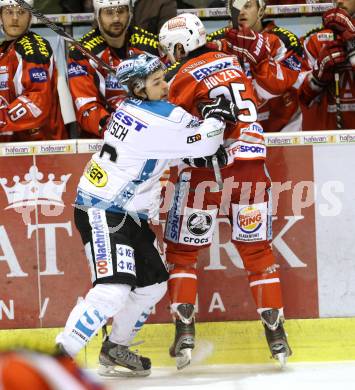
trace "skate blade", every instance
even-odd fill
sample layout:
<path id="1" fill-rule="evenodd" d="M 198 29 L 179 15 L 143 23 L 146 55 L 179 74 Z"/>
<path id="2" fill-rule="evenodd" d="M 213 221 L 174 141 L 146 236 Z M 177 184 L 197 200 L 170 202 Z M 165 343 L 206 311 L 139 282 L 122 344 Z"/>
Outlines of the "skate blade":
<path id="1" fill-rule="evenodd" d="M 287 360 L 288 355 L 284 352 L 283 352 L 273 355 L 274 359 L 278 360 L 279 363 L 281 368 L 284 368 L 286 366 Z"/>
<path id="2" fill-rule="evenodd" d="M 192 350 L 191 348 L 184 348 L 186 349 L 182 349 L 176 356 L 176 366 L 178 370 L 181 370 L 188 366 L 191 362 Z"/>
<path id="3" fill-rule="evenodd" d="M 150 369 L 141 371 L 136 371 L 124 368 L 125 367 L 115 366 L 107 366 L 100 364 L 97 373 L 101 376 L 114 378 L 119 377 L 145 377 L 150 375 L 151 374 L 151 370 Z"/>

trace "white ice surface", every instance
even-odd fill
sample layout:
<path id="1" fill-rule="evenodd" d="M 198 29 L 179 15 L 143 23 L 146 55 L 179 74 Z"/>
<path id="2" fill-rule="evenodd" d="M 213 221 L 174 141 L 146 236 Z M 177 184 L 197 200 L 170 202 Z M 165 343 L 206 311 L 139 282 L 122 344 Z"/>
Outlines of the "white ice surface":
<path id="1" fill-rule="evenodd" d="M 355 361 L 353 362 L 315 363 L 289 363 L 284 369 L 280 369 L 277 364 L 261 365 L 227 365 L 191 367 L 179 372 L 174 368 L 153 368 L 151 376 L 144 378 L 124 378 L 106 379 L 105 382 L 109 390 L 121 389 L 126 390 L 160 390 L 164 389 L 177 390 L 263 390 L 355 390 Z"/>

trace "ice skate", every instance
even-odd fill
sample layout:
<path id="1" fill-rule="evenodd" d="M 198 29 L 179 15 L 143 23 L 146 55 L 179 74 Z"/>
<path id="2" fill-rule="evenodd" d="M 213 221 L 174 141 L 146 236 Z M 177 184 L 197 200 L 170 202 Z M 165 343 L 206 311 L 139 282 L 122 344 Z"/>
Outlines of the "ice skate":
<path id="1" fill-rule="evenodd" d="M 273 358 L 279 361 L 281 367 L 284 367 L 287 361 L 287 358 L 292 355 L 292 351 L 288 344 L 287 337 L 283 327 L 283 319 L 280 315 L 279 310 L 275 309 L 271 309 L 265 311 L 261 313 L 261 318 L 264 326 L 266 338 Z"/>
<path id="2" fill-rule="evenodd" d="M 189 365 L 191 361 L 192 349 L 194 348 L 195 336 L 195 327 L 193 315 L 194 315 L 194 305 L 190 304 L 180 304 L 177 308 L 177 313 L 179 318 L 176 318 L 175 323 L 175 339 L 173 344 L 169 350 L 170 356 L 176 358 L 176 365 L 178 370 L 182 369 Z"/>
<path id="3" fill-rule="evenodd" d="M 103 343 L 99 357 L 99 363 L 100 363 L 98 371 L 99 375 L 109 377 L 113 377 L 122 376 L 126 377 L 137 376 L 148 376 L 151 372 L 151 362 L 149 358 L 143 357 L 130 350 L 128 346 L 120 345 L 114 343 L 106 339 Z"/>
<path id="4" fill-rule="evenodd" d="M 62 343 L 57 343 L 55 346 L 55 354 L 58 355 L 67 357 L 72 359 L 72 357 L 65 349 Z"/>

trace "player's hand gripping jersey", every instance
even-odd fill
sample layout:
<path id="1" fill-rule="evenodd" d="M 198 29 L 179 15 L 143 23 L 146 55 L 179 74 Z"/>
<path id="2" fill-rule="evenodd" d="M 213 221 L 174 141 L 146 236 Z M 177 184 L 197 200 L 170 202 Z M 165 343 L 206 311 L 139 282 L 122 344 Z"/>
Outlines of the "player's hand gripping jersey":
<path id="1" fill-rule="evenodd" d="M 99 67 L 93 61 L 88 59 L 79 51 L 73 47 L 69 52 L 68 67 L 68 76 L 70 89 L 75 107 L 77 120 L 82 130 L 88 132 L 97 136 L 101 136 L 100 130 L 100 120 L 115 110 L 115 104 L 117 100 L 126 96 L 126 93 L 115 77 L 106 70 Z M 109 46 L 101 34 L 99 28 L 93 29 L 80 40 L 84 47 L 90 51 L 112 67 L 115 68 L 119 65 L 121 61 L 144 51 L 154 54 L 158 54 L 157 50 L 158 44 L 156 36 L 137 27 L 134 28 L 128 32 L 129 40 L 121 49 L 116 49 Z"/>
<path id="2" fill-rule="evenodd" d="M 179 63 L 174 64 L 169 70 L 167 77 L 170 81 L 169 100 L 183 107 L 194 114 L 199 115 L 197 107 L 201 103 L 215 98 L 222 95 L 229 100 L 234 101 L 239 109 L 238 122 L 234 124 L 227 124 L 226 130 L 224 134 L 224 146 L 229 146 L 239 139 L 240 143 L 245 138 L 250 137 L 247 142 L 260 144 L 259 148 L 251 149 L 247 146 L 235 148 L 234 153 L 230 152 L 229 163 L 233 162 L 233 157 L 237 159 L 265 159 L 265 148 L 263 142 L 262 129 L 258 126 L 248 128 L 248 124 L 254 123 L 257 119 L 256 103 L 251 82 L 245 75 L 236 56 L 229 55 L 219 52 L 212 52 L 204 47 L 193 52 L 196 57 L 188 58 Z M 247 133 L 241 135 L 242 131 Z"/>
<path id="3" fill-rule="evenodd" d="M 300 120 L 296 120 L 299 115 L 299 108 L 297 94 L 297 89 L 303 78 L 300 74 L 303 53 L 301 45 L 297 37 L 289 31 L 275 25 L 271 20 L 263 24 L 263 31 L 259 34 L 247 28 L 236 30 L 225 28 L 217 31 L 208 36 L 209 41 L 217 40 L 220 49 L 228 53 L 237 55 L 243 64 L 243 69 L 249 77 L 253 79 L 253 85 L 257 93 L 258 101 L 258 120 L 262 125 L 265 132 L 285 130 L 291 131 L 299 130 Z"/>
<path id="4" fill-rule="evenodd" d="M 141 218 L 147 218 L 154 215 L 159 206 L 159 199 L 161 187 L 159 180 L 170 160 L 186 157 L 198 157 L 214 154 L 223 140 L 224 122 L 214 118 L 209 118 L 202 122 L 181 108 L 164 101 L 145 101 L 129 99 L 119 102 L 116 112 L 112 115 L 111 120 L 104 135 L 104 144 L 100 152 L 95 154 L 87 166 L 80 181 L 76 203 L 80 205 L 93 206 L 104 209 L 108 211 L 121 213 L 126 212 L 136 213 Z"/>
<path id="5" fill-rule="evenodd" d="M 0 47 L 0 142 L 43 140 L 53 140 L 66 138 L 64 124 L 61 115 L 57 90 L 57 72 L 54 61 L 52 50 L 48 42 L 36 33 L 30 31 L 15 41 L 4 41 Z"/>

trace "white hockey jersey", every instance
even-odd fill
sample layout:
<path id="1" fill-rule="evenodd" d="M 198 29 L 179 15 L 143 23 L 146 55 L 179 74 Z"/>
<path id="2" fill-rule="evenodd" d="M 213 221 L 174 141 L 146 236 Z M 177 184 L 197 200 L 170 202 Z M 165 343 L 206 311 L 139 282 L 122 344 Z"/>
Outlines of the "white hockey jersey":
<path id="1" fill-rule="evenodd" d="M 171 160 L 188 157 L 200 157 L 214 154 L 223 140 L 224 122 L 211 118 L 201 121 L 181 108 L 165 101 L 146 101 L 127 99 L 119 104 L 117 110 L 112 114 L 110 122 L 104 136 L 104 143 L 100 152 L 95 153 L 87 165 L 79 183 L 76 204 L 81 205 L 100 208 L 113 212 L 126 212 L 133 213 L 141 218 L 149 218 L 155 213 L 159 206 L 160 184 L 159 180 Z"/>

